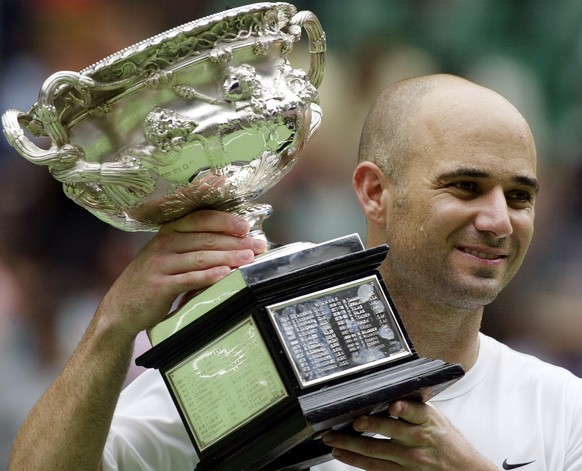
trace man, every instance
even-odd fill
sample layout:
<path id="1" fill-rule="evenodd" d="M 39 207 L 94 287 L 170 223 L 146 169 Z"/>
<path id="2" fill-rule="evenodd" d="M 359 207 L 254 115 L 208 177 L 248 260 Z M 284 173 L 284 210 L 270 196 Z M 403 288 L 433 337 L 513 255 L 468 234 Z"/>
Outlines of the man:
<path id="1" fill-rule="evenodd" d="M 438 75 L 399 82 L 384 93 L 375 104 L 367 117 L 360 145 L 360 163 L 354 174 L 354 186 L 368 223 L 368 244 L 372 246 L 386 241 L 391 248 L 381 271 L 419 355 L 461 363 L 468 375 L 430 402 L 449 419 L 427 406 L 400 402 L 391 405 L 390 414 L 405 420 L 375 417 L 355 419 L 354 428 L 394 438 L 389 443 L 331 435 L 323 439 L 338 450 L 334 454 L 339 460 L 367 469 L 492 469 L 569 470 L 582 469 L 582 381 L 564 371 L 513 351 L 479 333 L 484 306 L 492 301 L 518 270 L 533 235 L 534 203 L 537 191 L 535 146 L 528 125 L 514 107 L 496 93 L 456 77 Z M 382 460 L 394 461 L 395 466 L 386 465 Z M 476 450 L 491 463 L 474 454 Z"/>
<path id="2" fill-rule="evenodd" d="M 537 192 L 535 148 L 529 127 L 517 110 L 498 94 L 457 77 L 440 75 L 405 80 L 392 86 L 375 103 L 366 121 L 361 141 L 360 162 L 354 174 L 354 187 L 368 223 L 368 246 L 387 242 L 391 249 L 381 271 L 419 355 L 462 364 L 468 375 L 426 405 L 403 400 L 392 403 L 388 415 L 357 418 L 354 423 L 355 430 L 378 433 L 379 439 L 328 433 L 323 436 L 338 460 L 318 466 L 315 470 L 345 470 L 349 464 L 367 470 L 486 470 L 523 468 L 533 470 L 582 470 L 582 381 L 564 370 L 516 353 L 479 333 L 483 307 L 495 298 L 519 268 L 533 234 L 534 203 Z M 249 225 L 228 214 L 202 210 L 165 225 L 119 278 L 104 299 L 72 359 L 28 416 L 15 442 L 10 469 L 77 470 L 127 470 L 192 469 L 196 462 L 190 441 L 157 371 L 144 372 L 121 396 L 114 416 L 114 410 L 137 333 L 161 320 L 179 293 L 211 285 L 233 268 L 248 262 L 265 249 L 263 242 L 244 237 Z"/>

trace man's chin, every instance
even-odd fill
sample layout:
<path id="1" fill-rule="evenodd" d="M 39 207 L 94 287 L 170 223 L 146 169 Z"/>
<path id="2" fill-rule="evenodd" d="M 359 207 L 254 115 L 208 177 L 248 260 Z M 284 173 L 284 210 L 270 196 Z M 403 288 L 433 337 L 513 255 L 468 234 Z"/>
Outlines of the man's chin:
<path id="1" fill-rule="evenodd" d="M 452 295 L 450 301 L 451 307 L 463 309 L 474 309 L 481 308 L 493 302 L 502 290 L 504 286 L 498 280 L 492 279 L 485 280 L 481 279 L 476 282 L 462 284 Z"/>

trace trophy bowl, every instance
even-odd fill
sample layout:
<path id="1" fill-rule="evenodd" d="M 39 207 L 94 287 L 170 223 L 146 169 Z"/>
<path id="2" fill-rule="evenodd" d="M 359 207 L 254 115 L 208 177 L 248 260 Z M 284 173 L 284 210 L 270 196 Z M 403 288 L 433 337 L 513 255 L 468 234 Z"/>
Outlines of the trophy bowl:
<path id="1" fill-rule="evenodd" d="M 152 37 L 120 51 L 79 72 L 60 71 L 50 76 L 41 87 L 37 103 L 26 113 L 8 109 L 2 116 L 4 135 L 23 157 L 36 164 L 46 165 L 53 176 L 62 183 L 66 195 L 109 225 L 128 231 L 155 231 L 163 224 L 202 208 L 220 209 L 238 214 L 251 222 L 253 236 L 262 236 L 262 222 L 271 212 L 270 205 L 252 203 L 254 199 L 274 185 L 292 168 L 305 144 L 319 126 L 322 115 L 317 90 L 324 74 L 325 36 L 317 17 L 309 11 L 298 12 L 294 6 L 286 3 L 257 3 L 201 18 Z M 310 68 L 307 73 L 291 66 L 288 57 L 303 28 L 309 39 Z"/>

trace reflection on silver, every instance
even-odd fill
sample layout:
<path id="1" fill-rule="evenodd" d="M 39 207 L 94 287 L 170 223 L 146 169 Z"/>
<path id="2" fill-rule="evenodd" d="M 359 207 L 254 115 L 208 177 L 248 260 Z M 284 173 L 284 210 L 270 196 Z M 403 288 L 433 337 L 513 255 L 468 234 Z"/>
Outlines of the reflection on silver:
<path id="1" fill-rule="evenodd" d="M 69 197 L 107 223 L 125 230 L 156 230 L 160 225 L 197 209 L 210 207 L 234 212 L 250 220 L 259 232 L 262 220 L 272 212 L 270 206 L 248 203 L 280 180 L 292 167 L 304 145 L 319 126 L 322 116 L 316 89 L 322 80 L 325 49 L 325 36 L 317 19 L 311 12 L 297 12 L 294 6 L 284 3 L 261 3 L 229 10 L 197 20 L 148 39 L 108 57 L 81 72 L 58 72 L 47 79 L 40 90 L 38 102 L 26 113 L 8 109 L 2 118 L 6 139 L 30 162 L 47 166 Z M 290 66 L 287 56 L 301 36 L 302 27 L 307 31 L 311 63 L 307 74 Z M 50 148 L 42 149 L 30 135 L 50 138 Z"/>
<path id="2" fill-rule="evenodd" d="M 388 340 L 392 340 L 395 338 L 395 334 L 393 330 L 389 327 L 386 325 L 380 327 L 378 331 L 378 335 L 383 338 Z"/>
<path id="3" fill-rule="evenodd" d="M 363 284 L 358 288 L 357 293 L 358 296 L 362 302 L 369 302 L 374 293 L 374 289 L 372 285 L 368 284 Z"/>

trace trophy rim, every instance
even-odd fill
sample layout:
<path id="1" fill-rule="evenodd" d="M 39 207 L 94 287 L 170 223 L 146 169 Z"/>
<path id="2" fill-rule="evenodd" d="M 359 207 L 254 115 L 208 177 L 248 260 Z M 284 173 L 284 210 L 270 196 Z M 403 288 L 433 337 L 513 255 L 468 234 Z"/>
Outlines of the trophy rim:
<path id="1" fill-rule="evenodd" d="M 167 41 L 182 34 L 189 36 L 202 32 L 220 21 L 231 20 L 236 18 L 241 15 L 256 13 L 263 11 L 276 10 L 280 13 L 284 13 L 289 19 L 297 13 L 297 8 L 292 4 L 285 2 L 260 2 L 229 9 L 221 12 L 211 14 L 171 28 L 167 30 L 149 37 L 119 50 L 82 69 L 79 73 L 86 76 L 92 77 L 120 62 L 130 60 L 136 56 L 145 53 L 149 50 L 154 50 Z M 278 22 L 280 26 L 287 23 L 280 20 Z"/>

